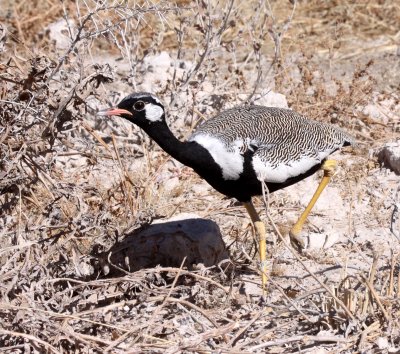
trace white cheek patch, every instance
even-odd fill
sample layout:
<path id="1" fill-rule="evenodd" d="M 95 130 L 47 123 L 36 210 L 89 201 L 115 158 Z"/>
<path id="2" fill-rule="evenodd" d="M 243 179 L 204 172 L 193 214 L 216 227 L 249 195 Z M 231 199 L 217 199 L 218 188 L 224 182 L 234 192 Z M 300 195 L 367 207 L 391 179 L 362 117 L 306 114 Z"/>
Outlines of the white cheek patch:
<path id="1" fill-rule="evenodd" d="M 240 146 L 242 145 L 239 140 L 232 145 L 232 151 L 228 150 L 221 140 L 217 138 L 207 134 L 199 134 L 190 139 L 190 141 L 194 141 L 205 148 L 211 155 L 216 163 L 221 167 L 224 180 L 235 180 L 239 179 L 240 175 L 243 171 L 244 158 L 240 153 Z"/>
<path id="2" fill-rule="evenodd" d="M 164 113 L 164 110 L 160 106 L 149 103 L 147 105 L 146 103 L 145 109 L 146 119 L 152 121 L 152 122 L 161 121 Z"/>

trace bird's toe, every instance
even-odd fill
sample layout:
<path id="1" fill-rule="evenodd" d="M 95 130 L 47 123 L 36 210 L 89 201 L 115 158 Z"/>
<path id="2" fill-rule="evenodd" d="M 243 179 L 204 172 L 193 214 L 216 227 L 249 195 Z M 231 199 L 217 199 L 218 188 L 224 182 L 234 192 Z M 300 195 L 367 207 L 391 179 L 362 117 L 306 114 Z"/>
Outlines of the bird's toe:
<path id="1" fill-rule="evenodd" d="M 306 245 L 304 239 L 301 235 L 300 233 L 296 233 L 291 230 L 289 233 L 290 240 L 292 247 L 296 249 L 299 253 L 302 253 L 304 249 L 305 251 Z"/>

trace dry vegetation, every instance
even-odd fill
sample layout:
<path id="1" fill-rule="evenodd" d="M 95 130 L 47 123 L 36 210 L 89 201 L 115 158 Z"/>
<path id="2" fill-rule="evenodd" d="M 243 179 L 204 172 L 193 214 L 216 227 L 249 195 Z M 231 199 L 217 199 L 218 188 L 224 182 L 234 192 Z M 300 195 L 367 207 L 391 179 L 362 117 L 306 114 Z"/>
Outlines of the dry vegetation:
<path id="1" fill-rule="evenodd" d="M 8 353 L 35 352 L 149 352 L 153 353 L 206 352 L 236 353 L 271 352 L 364 352 L 400 350 L 400 261 L 398 240 L 390 234 L 391 216 L 400 194 L 398 177 L 388 176 L 378 167 L 373 152 L 388 141 L 399 139 L 399 41 L 400 5 L 395 1 L 375 0 L 350 4 L 343 0 L 327 1 L 129 1 L 56 0 L 2 1 L 0 13 L 0 315 L 0 347 Z M 343 167 L 334 183 L 346 202 L 345 240 L 327 250 L 299 256 L 277 234 L 288 229 L 287 215 L 296 215 L 302 210 L 297 200 L 290 199 L 290 192 L 272 196 L 267 221 L 269 233 L 277 240 L 270 248 L 271 274 L 267 299 L 261 298 L 253 259 L 254 251 L 248 219 L 239 205 L 208 189 L 192 171 L 175 163 L 142 133 L 122 120 L 106 121 L 95 116 L 97 109 L 118 101 L 126 93 L 139 89 L 150 89 L 162 98 L 169 110 L 169 120 L 175 133 L 183 139 L 199 122 L 226 107 L 262 98 L 271 89 L 286 96 L 290 107 L 313 118 L 338 124 L 354 134 L 360 144 L 358 151 L 345 154 Z M 193 212 L 218 222 L 230 253 L 230 266 L 220 265 L 188 271 L 183 267 L 157 267 L 130 272 L 110 262 L 108 251 L 134 230 L 144 227 L 156 219 L 167 218 L 182 212 Z M 364 109 L 371 103 L 386 102 L 385 121 L 371 117 Z M 374 237 L 365 240 L 359 235 L 369 230 Z M 170 188 L 165 187 L 172 178 L 180 182 Z M 165 50 L 169 56 L 157 56 Z"/>

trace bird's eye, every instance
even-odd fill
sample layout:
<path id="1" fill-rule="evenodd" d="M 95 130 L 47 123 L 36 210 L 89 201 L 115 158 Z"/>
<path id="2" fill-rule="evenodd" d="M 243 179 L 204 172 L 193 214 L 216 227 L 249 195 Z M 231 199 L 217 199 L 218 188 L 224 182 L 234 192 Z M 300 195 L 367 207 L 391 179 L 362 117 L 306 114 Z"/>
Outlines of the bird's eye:
<path id="1" fill-rule="evenodd" d="M 142 111 L 144 109 L 145 105 L 146 104 L 142 101 L 138 101 L 134 103 L 133 108 L 137 111 Z"/>

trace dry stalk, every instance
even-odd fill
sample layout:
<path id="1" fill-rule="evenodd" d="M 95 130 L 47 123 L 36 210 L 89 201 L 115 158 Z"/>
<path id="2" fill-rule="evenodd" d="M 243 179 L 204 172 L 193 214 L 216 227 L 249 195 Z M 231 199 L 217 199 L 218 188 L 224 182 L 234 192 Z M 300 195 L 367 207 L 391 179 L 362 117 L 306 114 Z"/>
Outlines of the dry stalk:
<path id="1" fill-rule="evenodd" d="M 187 275 L 195 278 L 199 280 L 205 281 L 217 287 L 222 290 L 227 294 L 229 294 L 229 289 L 228 289 L 219 283 L 215 281 L 210 278 L 200 275 L 192 271 L 180 270 L 180 268 L 166 267 L 158 267 L 154 269 L 148 269 L 147 272 L 159 273 L 160 272 L 178 272 L 182 274 L 183 275 Z"/>
<path id="2" fill-rule="evenodd" d="M 126 184 L 127 181 L 131 183 L 131 185 L 134 185 L 133 181 L 130 179 L 129 175 L 126 170 L 126 169 L 121 160 L 116 143 L 114 134 L 112 134 L 112 140 L 115 154 L 117 158 L 119 165 L 120 170 L 123 173 L 119 172 L 119 173 L 121 180 L 121 186 L 130 209 L 133 214 L 135 211 L 134 206 L 134 202 L 131 195 L 131 189 L 127 183 Z"/>
<path id="3" fill-rule="evenodd" d="M 237 342 L 244 334 L 255 322 L 259 320 L 259 319 L 263 314 L 264 313 L 260 312 L 240 330 L 238 332 L 229 342 L 228 345 L 230 347 L 234 346 Z"/>
<path id="4" fill-rule="evenodd" d="M 371 264 L 368 281 L 368 286 L 369 290 L 371 288 L 375 278 L 377 268 L 377 264 L 379 260 L 380 255 L 378 253 L 374 253 L 373 259 L 373 263 Z M 365 296 L 362 311 L 362 316 L 365 316 L 371 303 L 372 297 L 373 296 L 371 292 L 366 289 L 365 292 Z"/>
<path id="5" fill-rule="evenodd" d="M 390 320 L 390 316 L 389 315 L 386 311 L 381 301 L 379 296 L 374 288 L 373 283 L 372 283 L 366 278 L 362 276 L 360 276 L 360 278 L 365 284 L 368 288 L 370 292 L 371 296 L 371 298 L 374 298 L 384 317 L 387 322 L 391 321 Z"/>
<path id="6" fill-rule="evenodd" d="M 260 349 L 267 348 L 273 346 L 281 346 L 286 345 L 293 342 L 299 342 L 309 346 L 312 342 L 323 343 L 343 343 L 347 344 L 355 341 L 355 338 L 343 338 L 331 336 L 305 336 L 295 336 L 287 338 L 279 339 L 274 341 L 270 341 L 251 347 L 249 350 L 253 352 Z"/>
<path id="7" fill-rule="evenodd" d="M 379 321 L 375 321 L 362 331 L 358 345 L 358 349 L 361 350 L 362 350 L 365 344 L 368 334 L 374 331 L 376 331 L 380 328 L 380 324 Z"/>
<path id="8" fill-rule="evenodd" d="M 39 344 L 41 345 L 47 350 L 54 353 L 61 354 L 61 352 L 54 347 L 48 343 L 34 336 L 29 334 L 12 331 L 0 328 L 0 333 L 4 335 L 14 336 L 17 337 L 21 337 L 33 343 L 33 345 Z"/>
<path id="9" fill-rule="evenodd" d="M 252 38 L 253 46 L 257 62 L 257 78 L 254 85 L 253 89 L 249 96 L 247 97 L 246 102 L 250 102 L 256 93 L 260 85 L 265 79 L 276 65 L 278 69 L 282 66 L 282 62 L 281 43 L 283 38 L 285 34 L 288 30 L 291 24 L 296 10 L 297 0 L 292 1 L 293 6 L 292 10 L 283 27 L 278 30 L 275 16 L 274 16 L 270 2 L 268 0 L 266 3 L 268 6 L 268 12 L 264 19 L 264 25 L 261 27 L 263 28 L 267 27 L 267 30 L 274 43 L 274 56 L 268 70 L 264 73 L 262 69 L 261 60 L 261 45 L 260 40 L 266 35 L 262 31 L 259 35 L 259 38 Z M 268 18 L 271 17 L 271 22 L 267 24 Z M 251 34 L 254 31 L 250 31 Z"/>
<path id="10" fill-rule="evenodd" d="M 389 277 L 389 283 L 387 291 L 387 296 L 392 297 L 394 296 L 394 279 L 395 267 L 397 262 L 398 254 L 395 254 L 392 249 L 391 256 L 391 265 Z"/>
<path id="11" fill-rule="evenodd" d="M 400 271 L 398 272 L 397 283 L 397 290 L 396 297 L 399 298 L 400 298 Z"/>
<path id="12" fill-rule="evenodd" d="M 21 306 L 16 306 L 5 303 L 0 303 L 0 308 L 7 310 L 8 309 L 12 309 L 18 311 L 25 311 L 30 312 L 33 316 L 37 311 L 46 315 L 50 318 L 61 319 L 75 321 L 81 321 L 86 322 L 92 324 L 96 326 L 101 326 L 120 331 L 125 332 L 128 330 L 127 328 L 111 325 L 88 319 L 81 317 L 85 315 L 103 311 L 104 310 L 110 310 L 116 307 L 119 307 L 131 304 L 137 304 L 137 299 L 132 301 L 128 301 L 121 303 L 114 304 L 104 308 L 99 307 L 94 310 L 80 312 L 80 313 L 73 315 L 58 313 L 52 311 L 44 310 L 37 308 L 33 308 Z"/>

